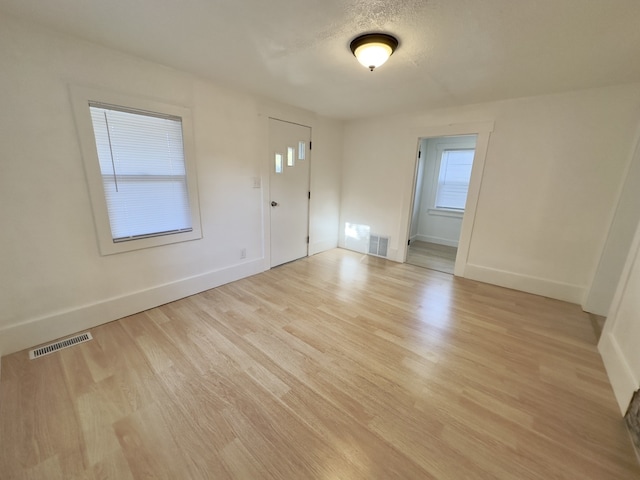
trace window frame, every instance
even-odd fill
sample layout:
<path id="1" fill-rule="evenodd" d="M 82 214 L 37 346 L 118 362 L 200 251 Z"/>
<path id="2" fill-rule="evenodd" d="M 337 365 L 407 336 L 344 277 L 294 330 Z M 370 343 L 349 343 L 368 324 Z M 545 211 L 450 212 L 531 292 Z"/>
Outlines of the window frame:
<path id="1" fill-rule="evenodd" d="M 99 248 L 101 255 L 108 255 L 182 242 L 200 239 L 202 235 L 198 197 L 193 130 L 190 108 L 138 97 L 111 92 L 99 89 L 82 87 L 70 85 L 72 103 L 80 146 L 90 197 Z M 103 184 L 90 109 L 90 103 L 98 103 L 149 114 L 173 116 L 181 119 L 186 178 L 192 227 L 191 231 L 163 234 L 115 242 L 112 233 Z"/>

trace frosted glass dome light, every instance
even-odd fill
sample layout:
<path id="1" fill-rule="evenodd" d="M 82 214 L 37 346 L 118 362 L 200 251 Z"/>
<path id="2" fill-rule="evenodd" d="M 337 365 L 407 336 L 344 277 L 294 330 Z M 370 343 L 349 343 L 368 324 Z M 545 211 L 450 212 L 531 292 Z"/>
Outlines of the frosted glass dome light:
<path id="1" fill-rule="evenodd" d="M 353 54 L 362 65 L 368 68 L 372 71 L 386 62 L 398 46 L 398 40 L 393 36 L 385 34 L 374 34 L 362 35 L 356 38 L 351 42 L 350 47 Z"/>

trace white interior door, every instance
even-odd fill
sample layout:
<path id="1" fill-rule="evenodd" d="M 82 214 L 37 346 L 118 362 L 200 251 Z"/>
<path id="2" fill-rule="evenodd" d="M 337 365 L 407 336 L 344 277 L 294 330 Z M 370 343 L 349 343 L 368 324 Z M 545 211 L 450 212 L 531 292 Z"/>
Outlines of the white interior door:
<path id="1" fill-rule="evenodd" d="M 270 223 L 271 267 L 295 260 L 308 255 L 309 176 L 311 128 L 274 119 L 269 119 L 270 181 Z"/>

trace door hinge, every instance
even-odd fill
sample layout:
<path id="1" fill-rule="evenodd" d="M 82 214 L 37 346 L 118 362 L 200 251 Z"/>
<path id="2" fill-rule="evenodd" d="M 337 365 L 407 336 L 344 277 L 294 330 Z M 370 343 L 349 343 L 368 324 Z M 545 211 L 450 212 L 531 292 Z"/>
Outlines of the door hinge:
<path id="1" fill-rule="evenodd" d="M 408 241 L 408 245 L 410 246 L 410 238 Z"/>
<path id="2" fill-rule="evenodd" d="M 308 199 L 312 198 L 311 197 L 311 194 L 309 190 L 308 195 Z"/>
<path id="3" fill-rule="evenodd" d="M 421 151 L 419 151 L 418 158 L 421 158 Z"/>
<path id="4" fill-rule="evenodd" d="M 310 141 L 309 144 L 309 149 L 312 150 L 312 141 Z"/>
<path id="5" fill-rule="evenodd" d="M 307 244 L 309 244 L 310 238 L 311 237 L 307 236 Z"/>

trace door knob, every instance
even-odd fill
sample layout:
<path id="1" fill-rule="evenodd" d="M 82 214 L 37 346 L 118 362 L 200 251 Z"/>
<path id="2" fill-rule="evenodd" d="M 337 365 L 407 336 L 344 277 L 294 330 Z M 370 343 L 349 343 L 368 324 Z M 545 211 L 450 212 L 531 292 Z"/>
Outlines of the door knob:
<path id="1" fill-rule="evenodd" d="M 274 207 L 278 206 L 278 203 L 274 201 L 272 201 L 271 204 L 272 207 Z"/>

